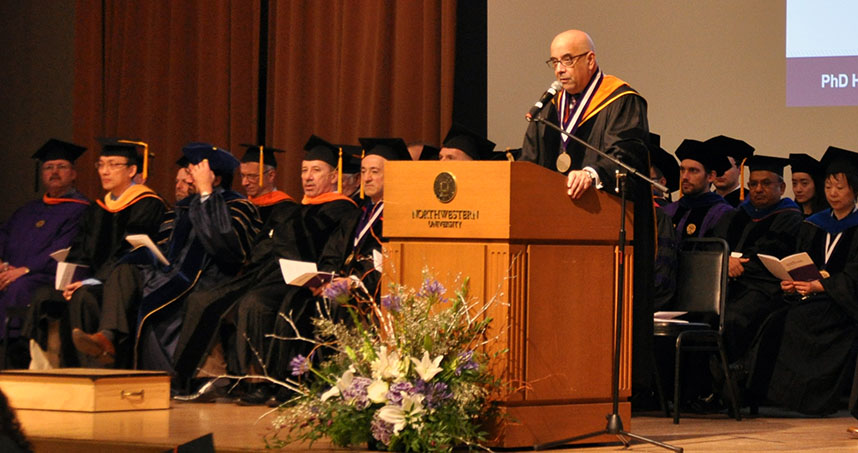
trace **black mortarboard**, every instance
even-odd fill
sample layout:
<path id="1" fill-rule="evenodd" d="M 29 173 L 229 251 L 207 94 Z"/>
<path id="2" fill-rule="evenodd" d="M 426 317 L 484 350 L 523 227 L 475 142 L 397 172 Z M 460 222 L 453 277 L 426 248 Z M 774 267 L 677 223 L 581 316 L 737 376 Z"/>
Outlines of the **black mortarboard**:
<path id="1" fill-rule="evenodd" d="M 130 140 L 114 138 L 98 138 L 97 140 L 101 143 L 102 147 L 100 152 L 100 156 L 114 156 L 127 157 L 129 164 L 138 164 L 138 145 L 136 140 Z"/>
<path id="2" fill-rule="evenodd" d="M 667 181 L 666 185 L 671 193 L 679 189 L 679 165 L 675 157 L 659 146 L 660 139 L 653 140 L 653 136 L 658 137 L 658 135 L 650 133 L 650 141 L 649 145 L 650 155 L 650 161 L 651 165 L 657 168 L 663 175 Z"/>
<path id="3" fill-rule="evenodd" d="M 343 173 L 348 174 L 356 174 L 361 172 L 361 154 L 363 150 L 361 146 L 342 144 L 337 146 L 342 149 L 343 155 Z"/>
<path id="4" fill-rule="evenodd" d="M 275 153 L 285 153 L 285 151 L 281 149 L 261 145 L 247 144 L 239 144 L 247 149 L 241 160 L 242 163 L 249 163 L 256 162 L 261 164 L 259 165 L 268 165 L 277 168 L 277 163 Z M 260 148 L 262 149 L 261 156 L 260 155 Z"/>
<path id="5" fill-rule="evenodd" d="M 51 138 L 30 157 L 43 162 L 60 159 L 74 162 L 87 148 L 75 144 Z"/>
<path id="6" fill-rule="evenodd" d="M 145 181 L 148 177 L 148 164 L 149 158 L 154 156 L 149 151 L 149 144 L 140 140 L 117 138 L 99 138 L 97 139 L 102 145 L 100 156 L 116 156 L 127 157 L 129 165 L 137 165 L 137 174 L 141 174 Z M 137 151 L 142 148 L 142 152 Z"/>
<path id="7" fill-rule="evenodd" d="M 435 161 L 439 160 L 439 156 L 440 148 L 427 144 L 423 144 L 423 147 L 418 159 L 418 160 L 423 161 Z"/>
<path id="8" fill-rule="evenodd" d="M 183 154 L 187 159 L 190 164 L 198 164 L 207 158 L 209 166 L 213 173 L 220 175 L 231 174 L 239 165 L 239 161 L 227 150 L 220 148 L 208 143 L 196 142 L 191 142 L 184 146 L 182 150 Z"/>
<path id="9" fill-rule="evenodd" d="M 378 155 L 387 160 L 404 160 L 408 161 L 412 160 L 411 156 L 404 141 L 400 138 L 358 138 L 365 152 L 365 155 Z"/>
<path id="10" fill-rule="evenodd" d="M 789 164 L 789 159 L 778 157 L 758 155 L 754 155 L 747 159 L 745 165 L 749 167 L 750 171 L 759 171 L 763 170 L 772 172 L 782 177 L 784 171 L 784 167 Z"/>
<path id="11" fill-rule="evenodd" d="M 323 161 L 335 168 L 338 168 L 339 152 L 339 148 L 327 141 L 315 135 L 312 135 L 304 146 L 305 154 L 304 160 L 308 161 L 317 160 Z"/>
<path id="12" fill-rule="evenodd" d="M 688 159 L 699 162 L 708 171 L 714 170 L 718 176 L 729 170 L 732 166 L 725 154 L 713 150 L 706 142 L 690 139 L 684 139 L 675 152 L 676 156 L 680 161 Z"/>
<path id="13" fill-rule="evenodd" d="M 737 166 L 741 166 L 743 160 L 751 157 L 754 152 L 754 147 L 742 140 L 729 137 L 721 135 L 713 137 L 704 142 L 716 151 L 732 157 L 735 161 Z"/>
<path id="14" fill-rule="evenodd" d="M 478 160 L 489 157 L 495 148 L 495 143 L 459 124 L 453 123 L 443 142 L 443 147 L 460 149 L 473 159 Z"/>
<path id="15" fill-rule="evenodd" d="M 814 178 L 820 177 L 821 175 L 822 168 L 819 161 L 808 155 L 803 153 L 789 153 L 789 161 L 792 173 L 792 174 L 799 173 L 806 173 L 810 175 Z"/>
<path id="16" fill-rule="evenodd" d="M 826 176 L 833 174 L 841 173 L 850 174 L 858 176 L 858 153 L 848 150 L 832 146 L 829 146 L 822 157 L 820 163 L 821 168 L 823 168 Z"/>
<path id="17" fill-rule="evenodd" d="M 656 133 L 650 132 L 649 135 L 649 144 L 653 146 L 654 147 L 661 147 L 660 142 L 660 135 Z"/>

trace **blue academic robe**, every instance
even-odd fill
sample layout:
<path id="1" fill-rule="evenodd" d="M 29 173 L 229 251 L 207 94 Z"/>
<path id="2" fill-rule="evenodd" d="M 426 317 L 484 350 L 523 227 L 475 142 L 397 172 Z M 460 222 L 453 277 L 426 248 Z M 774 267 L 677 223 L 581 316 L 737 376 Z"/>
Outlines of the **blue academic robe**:
<path id="1" fill-rule="evenodd" d="M 217 187 L 210 197 L 203 203 L 198 195 L 184 199 L 177 204 L 168 241 L 160 248 L 171 264 L 167 266 L 154 263 L 147 251 L 149 264 L 140 267 L 144 286 L 138 316 L 135 343 L 135 364 L 140 368 L 172 371 L 172 358 L 175 353 L 182 326 L 185 298 L 194 291 L 210 289 L 236 275 L 249 258 L 254 237 L 261 227 L 258 211 L 251 202 L 235 192 Z"/>

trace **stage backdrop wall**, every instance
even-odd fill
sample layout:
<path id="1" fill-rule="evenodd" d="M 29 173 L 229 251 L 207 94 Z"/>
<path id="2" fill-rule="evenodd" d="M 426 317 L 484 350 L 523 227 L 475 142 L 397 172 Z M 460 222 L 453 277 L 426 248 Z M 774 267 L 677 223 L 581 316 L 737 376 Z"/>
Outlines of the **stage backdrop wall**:
<path id="1" fill-rule="evenodd" d="M 662 134 L 662 146 L 672 153 L 684 138 L 704 139 L 720 134 L 742 138 L 757 148 L 757 153 L 785 156 L 791 152 L 804 152 L 819 158 L 829 144 L 858 151 L 857 107 L 785 107 L 785 0 L 750 2 L 743 0 L 698 1 L 666 0 L 623 0 L 601 1 L 579 0 L 488 1 L 488 135 L 501 147 L 520 147 L 527 124 L 523 116 L 553 80 L 553 74 L 543 62 L 549 57 L 549 43 L 558 32 L 572 28 L 586 30 L 595 41 L 597 58 L 602 69 L 625 80 L 648 100 L 650 130 Z"/>
<path id="2" fill-rule="evenodd" d="M 72 140 L 72 99 L 74 56 L 73 52 L 75 0 L 34 0 L 20 1 L 0 1 L 0 61 L 4 62 L 0 75 L 0 190 L 4 200 L 0 205 L 0 222 L 4 222 L 15 209 L 36 196 L 34 189 L 34 165 L 29 156 L 50 137 Z"/>

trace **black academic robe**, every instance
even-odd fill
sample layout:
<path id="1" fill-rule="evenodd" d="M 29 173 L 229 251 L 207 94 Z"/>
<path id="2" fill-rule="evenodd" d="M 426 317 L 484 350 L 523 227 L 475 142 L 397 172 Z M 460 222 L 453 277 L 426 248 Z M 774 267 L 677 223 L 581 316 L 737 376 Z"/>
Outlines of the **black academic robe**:
<path id="1" fill-rule="evenodd" d="M 346 258 L 343 269 L 340 273 L 347 276 L 354 276 L 360 279 L 363 283 L 370 295 L 377 296 L 379 290 L 378 285 L 381 274 L 376 268 L 375 255 L 381 253 L 383 243 L 388 242 L 383 235 L 383 211 L 384 203 L 382 201 L 376 204 L 368 203 L 361 208 L 361 215 L 354 229 L 352 249 Z"/>
<path id="2" fill-rule="evenodd" d="M 88 207 L 81 220 L 78 234 L 74 237 L 66 262 L 87 265 L 86 276 L 104 282 L 119 261 L 132 248 L 125 238 L 129 234 L 155 235 L 167 205 L 162 198 L 149 191 L 131 200 L 121 209 L 111 212 L 99 203 L 94 203 Z M 62 349 L 62 363 L 70 366 L 78 364 L 77 355 L 71 343 L 70 336 L 72 328 L 80 328 L 86 331 L 94 331 L 99 325 L 102 285 L 86 285 L 77 290 L 70 301 L 65 301 L 61 293 L 51 285 L 35 290 L 22 335 L 37 341 L 42 348 L 46 348 L 48 320 L 61 320 L 60 330 Z"/>
<path id="3" fill-rule="evenodd" d="M 295 203 L 294 199 L 284 192 L 275 189 L 273 191 L 261 196 L 250 199 L 251 202 L 258 208 L 259 216 L 263 224 L 266 223 L 271 214 L 274 210 L 276 206 L 282 203 Z"/>
<path id="4" fill-rule="evenodd" d="M 675 294 L 676 284 L 677 253 L 679 242 L 676 231 L 671 219 L 661 208 L 657 207 L 655 211 L 657 227 L 657 252 L 655 256 L 654 279 L 655 284 L 653 293 L 654 311 L 669 310 Z"/>
<path id="5" fill-rule="evenodd" d="M 741 192 L 741 188 L 737 188 L 723 197 L 730 205 L 734 207 L 738 207 L 744 200 L 740 199 Z M 745 192 L 746 196 L 748 192 L 746 188 Z"/>
<path id="6" fill-rule="evenodd" d="M 256 207 L 242 195 L 217 187 L 204 203 L 198 194 L 182 200 L 176 207 L 176 215 L 169 238 L 162 252 L 171 264 L 166 266 L 154 260 L 150 252 L 140 249 L 145 262 L 140 265 L 143 287 L 136 323 L 135 352 L 135 363 L 139 368 L 172 371 L 170 367 L 181 327 L 185 298 L 193 292 L 209 289 L 236 275 L 249 257 L 253 238 L 259 231 L 261 224 Z"/>
<path id="7" fill-rule="evenodd" d="M 724 315 L 725 321 L 724 339 L 728 357 L 732 361 L 742 358 L 765 318 L 783 305 L 777 296 L 780 292 L 780 282 L 766 269 L 757 256 L 760 253 L 782 258 L 795 252 L 795 238 L 803 219 L 797 205 L 790 199 L 785 198 L 773 206 L 758 211 L 747 199 L 738 207 L 724 215 L 714 229 L 713 236 L 726 239 L 732 253 L 741 253 L 743 258 L 747 258 L 742 275 L 729 281 Z"/>
<path id="8" fill-rule="evenodd" d="M 265 336 L 273 333 L 282 336 L 294 336 L 293 329 L 279 314 L 291 315 L 300 333 L 306 337 L 313 337 L 313 331 L 311 319 L 315 311 L 315 299 L 309 289 L 285 284 L 279 275 L 276 281 L 256 286 L 238 302 L 236 323 L 237 335 L 235 358 L 241 372 L 248 373 L 252 363 L 264 362 L 269 374 L 275 377 L 284 378 L 288 375 L 288 362 L 297 354 L 307 354 L 311 345 L 305 342 L 273 340 Z M 301 222 L 297 224 L 303 230 L 295 232 L 298 247 L 302 261 L 315 261 L 319 271 L 336 273 L 343 268 L 346 257 L 353 245 L 353 234 L 360 212 L 352 199 L 341 198 L 317 204 L 303 204 L 301 211 Z"/>
<path id="9" fill-rule="evenodd" d="M 627 196 L 634 204 L 634 222 L 633 341 L 633 393 L 650 388 L 653 371 L 651 355 L 653 340 L 652 330 L 655 234 L 654 209 L 650 186 L 631 176 L 627 180 Z M 611 84 L 603 82 L 603 86 L 610 87 L 610 93 L 603 96 L 604 101 L 593 105 L 594 113 L 583 121 L 574 134 L 595 148 L 602 150 L 634 168 L 643 175 L 648 175 L 649 167 L 647 104 L 643 97 L 626 84 Z M 556 160 L 561 148 L 560 134 L 541 123 L 531 122 L 525 135 L 520 160 L 533 162 L 556 171 Z M 574 141 L 570 141 L 567 149 L 572 158 L 572 169 L 593 168 L 598 174 L 604 190 L 614 194 L 616 165 Z M 537 116 L 555 124 L 559 122 L 554 98 Z"/>
<path id="10" fill-rule="evenodd" d="M 172 367 L 179 377 L 178 381 L 190 379 L 201 364 L 210 350 L 220 340 L 226 344 L 225 350 L 234 349 L 234 321 L 223 322 L 234 314 L 231 310 L 239 298 L 246 293 L 257 283 L 281 280 L 278 258 L 301 259 L 294 236 L 295 222 L 300 220 L 301 205 L 291 201 L 285 201 L 273 205 L 268 218 L 254 239 L 249 261 L 240 274 L 210 289 L 192 292 L 185 300 L 185 312 L 173 357 Z"/>
<path id="11" fill-rule="evenodd" d="M 288 292 L 307 291 L 301 288 L 290 287 L 283 282 L 279 262 L 280 258 L 315 262 L 320 270 L 332 271 L 340 266 L 344 258 L 347 233 L 342 230 L 351 228 L 358 211 L 351 201 L 340 198 L 323 204 L 301 205 L 290 203 L 279 203 L 255 240 L 250 263 L 241 275 L 226 283 L 210 290 L 191 295 L 186 302 L 186 312 L 174 359 L 174 366 L 178 375 L 188 379 L 192 377 L 213 346 L 220 341 L 224 343 L 230 368 L 242 372 L 250 357 L 264 357 L 269 340 L 263 337 L 272 332 L 274 319 Z M 326 244 L 325 237 L 331 238 L 330 245 Z"/>
<path id="12" fill-rule="evenodd" d="M 821 216 L 830 216 L 829 209 L 803 222 L 797 240 L 797 251 L 807 252 L 819 269 L 823 269 L 831 275 L 820 280 L 825 291 L 803 298 L 797 295 L 786 296 L 789 305 L 766 325 L 763 335 L 781 335 L 776 355 L 758 354 L 758 369 L 765 370 L 765 362 L 774 359 L 766 399 L 792 410 L 813 415 L 828 414 L 844 408 L 843 398 L 852 380 L 858 345 L 858 233 L 858 213 L 854 213 L 840 221 L 813 222 Z M 831 230 L 831 241 L 836 240 L 838 222 L 845 227 L 826 264 L 825 257 L 826 237 Z"/>

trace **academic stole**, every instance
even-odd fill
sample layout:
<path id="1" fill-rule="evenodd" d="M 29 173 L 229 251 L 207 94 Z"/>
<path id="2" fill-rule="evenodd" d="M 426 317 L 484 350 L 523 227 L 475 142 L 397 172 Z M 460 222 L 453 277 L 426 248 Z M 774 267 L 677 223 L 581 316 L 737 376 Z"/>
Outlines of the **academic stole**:
<path id="1" fill-rule="evenodd" d="M 569 105 L 572 96 L 568 95 L 565 91 L 561 93 L 558 114 L 558 119 L 567 135 L 561 134 L 563 148 L 567 149 L 570 138 L 575 132 L 594 95 L 597 91 L 604 77 L 603 71 L 599 70 L 590 81 L 584 91 L 582 96 L 574 106 Z"/>
<path id="2" fill-rule="evenodd" d="M 366 223 L 357 233 L 354 239 L 353 247 L 356 252 L 359 246 L 363 241 L 367 234 L 371 229 L 375 222 L 382 213 L 383 211 L 383 200 L 373 205 L 372 211 L 369 214 L 368 219 Z"/>

